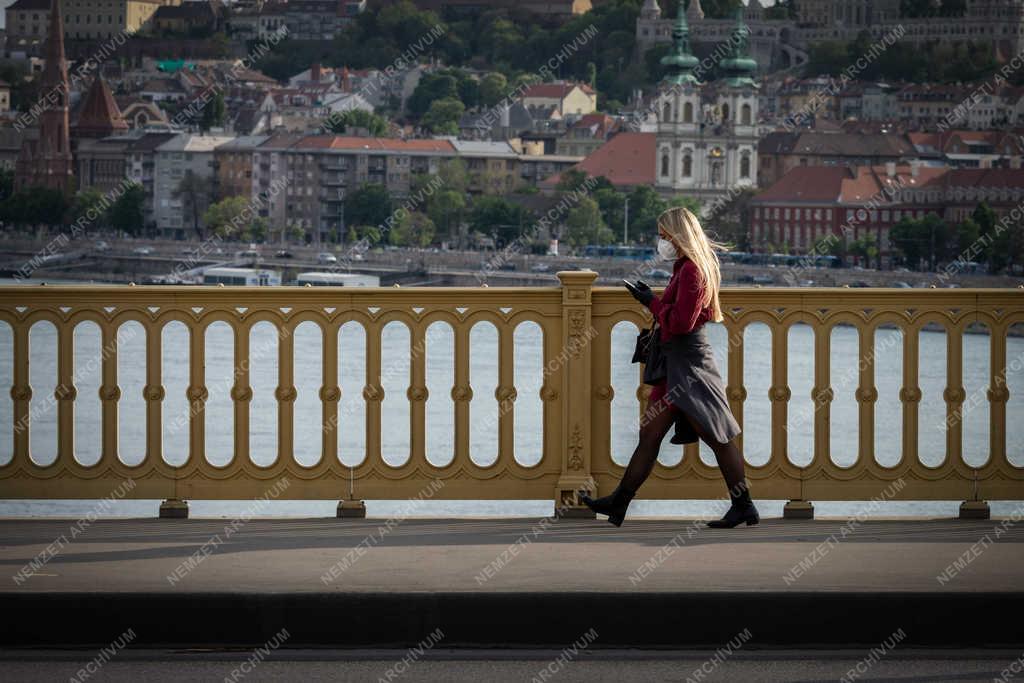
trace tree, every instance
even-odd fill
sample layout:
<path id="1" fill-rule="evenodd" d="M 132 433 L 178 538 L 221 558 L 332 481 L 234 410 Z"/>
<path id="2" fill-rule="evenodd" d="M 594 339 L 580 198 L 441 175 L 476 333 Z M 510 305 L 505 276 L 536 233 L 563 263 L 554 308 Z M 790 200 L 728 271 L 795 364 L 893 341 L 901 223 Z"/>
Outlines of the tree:
<path id="1" fill-rule="evenodd" d="M 502 197 L 482 196 L 475 201 L 469 218 L 470 227 L 473 231 L 490 236 L 494 235 L 506 243 L 515 239 L 520 236 L 522 229 L 528 225 L 529 219 L 525 210 L 521 207 L 508 201 Z"/>
<path id="2" fill-rule="evenodd" d="M 949 240 L 949 229 L 945 222 L 934 213 L 930 213 L 921 219 L 904 218 L 890 230 L 890 243 L 901 253 L 906 266 L 913 269 L 920 269 L 922 262 L 927 261 L 930 270 L 934 270 L 936 261 L 946 253 Z"/>
<path id="3" fill-rule="evenodd" d="M 91 187 L 79 191 L 74 197 L 71 204 L 70 213 L 70 221 L 74 223 L 81 219 L 94 224 L 99 223 L 102 225 L 105 211 L 101 210 L 104 199 L 103 195 L 97 188 Z M 93 217 L 91 221 L 89 219 L 90 213 Z"/>
<path id="4" fill-rule="evenodd" d="M 191 218 L 193 230 L 199 240 L 203 239 L 203 230 L 201 222 L 203 207 L 207 204 L 209 197 L 209 184 L 207 180 L 198 176 L 191 170 L 186 170 L 184 175 L 173 194 L 175 198 L 183 201 L 185 211 Z"/>
<path id="5" fill-rule="evenodd" d="M 604 222 L 597 201 L 585 196 L 568 214 L 565 221 L 565 232 L 561 237 L 574 247 L 580 247 L 586 245 L 600 245 L 611 244 L 614 240 L 614 233 Z"/>
<path id="6" fill-rule="evenodd" d="M 422 125 L 435 134 L 457 135 L 459 131 L 458 123 L 466 109 L 461 101 L 455 98 L 444 98 L 432 102 L 428 111 L 421 119 Z"/>
<path id="7" fill-rule="evenodd" d="M 14 173 L 13 169 L 3 168 L 0 171 L 0 201 L 4 201 L 12 195 L 14 194 Z"/>
<path id="8" fill-rule="evenodd" d="M 427 213 L 433 223 L 441 228 L 444 239 L 451 240 L 456 236 L 454 232 L 461 223 L 466 207 L 465 193 L 449 189 L 443 189 L 434 193 L 428 198 L 426 207 Z"/>
<path id="9" fill-rule="evenodd" d="M 218 90 L 216 94 L 204 105 L 200 122 L 200 128 L 205 131 L 209 130 L 210 128 L 223 126 L 225 121 L 225 102 L 222 92 Z"/>
<path id="10" fill-rule="evenodd" d="M 346 222 L 351 225 L 382 225 L 393 212 L 393 201 L 384 184 L 368 183 L 349 194 L 345 201 L 344 208 Z"/>
<path id="11" fill-rule="evenodd" d="M 481 104 L 486 107 L 492 107 L 496 105 L 504 99 L 508 92 L 508 80 L 503 74 L 496 72 L 490 72 L 481 79 L 479 90 Z"/>
<path id="12" fill-rule="evenodd" d="M 469 185 L 469 173 L 466 163 L 460 157 L 442 162 L 439 167 L 438 174 L 442 187 L 457 192 L 464 195 Z"/>
<path id="13" fill-rule="evenodd" d="M 145 214 L 145 191 L 141 184 L 133 183 L 111 204 L 108 218 L 111 226 L 117 231 L 135 236 L 142 234 L 144 230 Z"/>
<path id="14" fill-rule="evenodd" d="M 642 242 L 651 242 L 657 234 L 657 219 L 667 207 L 666 203 L 651 186 L 637 186 L 629 195 L 629 235 L 632 240 Z"/>
<path id="15" fill-rule="evenodd" d="M 878 251 L 874 237 L 870 235 L 866 235 L 851 242 L 849 246 L 849 253 L 858 258 L 866 265 L 877 255 Z"/>
<path id="16" fill-rule="evenodd" d="M 389 242 L 395 246 L 418 247 L 425 247 L 432 243 L 435 233 L 435 226 L 433 221 L 423 213 L 415 212 L 403 212 L 392 227 L 388 236 Z"/>
<path id="17" fill-rule="evenodd" d="M 360 109 L 353 109 L 330 116 L 326 127 L 332 132 L 345 135 L 353 135 L 365 130 L 367 135 L 374 137 L 385 137 L 389 130 L 389 123 L 387 119 L 371 112 Z"/>
<path id="18" fill-rule="evenodd" d="M 224 199 L 209 206 L 203 214 L 203 221 L 207 229 L 222 238 L 229 239 L 245 239 L 250 225 L 240 221 L 239 217 L 245 216 L 246 212 L 252 213 L 247 198 L 243 196 L 235 196 Z"/>
<path id="19" fill-rule="evenodd" d="M 458 99 L 458 80 L 450 73 L 446 71 L 435 73 L 427 73 L 420 80 L 406 104 L 407 111 L 415 118 L 423 117 L 437 100 L 448 99 Z"/>

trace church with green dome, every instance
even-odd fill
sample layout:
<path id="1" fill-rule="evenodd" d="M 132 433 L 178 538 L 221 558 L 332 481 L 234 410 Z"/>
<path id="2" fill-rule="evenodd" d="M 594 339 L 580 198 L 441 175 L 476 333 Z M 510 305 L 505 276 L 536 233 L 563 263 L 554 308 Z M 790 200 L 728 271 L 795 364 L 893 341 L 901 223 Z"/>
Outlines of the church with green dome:
<path id="1" fill-rule="evenodd" d="M 702 61 L 692 53 L 687 13 L 682 2 L 672 32 L 673 49 L 660 61 L 667 71 L 652 104 L 656 142 L 656 188 L 664 195 L 688 194 L 698 198 L 706 205 L 739 189 L 757 187 L 758 103 L 758 86 L 755 80 L 758 64 L 748 53 L 749 31 L 741 11 L 737 11 L 734 29 L 729 40 Z M 706 77 L 713 71 L 721 75 L 718 81 L 706 82 Z"/>

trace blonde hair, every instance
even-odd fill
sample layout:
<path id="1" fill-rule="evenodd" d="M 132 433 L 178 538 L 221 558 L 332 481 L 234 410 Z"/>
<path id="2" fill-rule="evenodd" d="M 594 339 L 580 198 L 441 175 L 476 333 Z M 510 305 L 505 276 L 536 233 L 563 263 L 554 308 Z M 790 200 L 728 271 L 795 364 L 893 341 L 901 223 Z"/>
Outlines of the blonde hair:
<path id="1" fill-rule="evenodd" d="M 711 308 L 713 322 L 721 322 L 723 318 L 719 301 L 719 293 L 721 280 L 720 263 L 716 252 L 727 250 L 727 245 L 711 240 L 703 230 L 697 217 L 686 207 L 675 207 L 662 212 L 657 221 L 658 230 L 667 233 L 669 239 L 676 247 L 680 256 L 686 256 L 696 265 L 703 290 L 702 306 Z"/>

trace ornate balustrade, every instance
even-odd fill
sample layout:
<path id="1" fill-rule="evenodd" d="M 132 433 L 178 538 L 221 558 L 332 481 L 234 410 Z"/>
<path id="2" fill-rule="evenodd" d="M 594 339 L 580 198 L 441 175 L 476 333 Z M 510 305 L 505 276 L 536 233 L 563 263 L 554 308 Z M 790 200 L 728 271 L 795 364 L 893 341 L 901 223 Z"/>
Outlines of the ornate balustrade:
<path id="1" fill-rule="evenodd" d="M 10 326 L 12 342 L 13 451 L 0 468 L 0 499 L 102 498 L 130 478 L 134 483 L 127 497 L 168 500 L 161 513 L 174 514 L 190 499 L 252 499 L 287 478 L 281 499 L 346 499 L 338 514 L 360 514 L 360 499 L 406 499 L 428 490 L 445 499 L 553 499 L 563 514 L 580 514 L 576 493 L 579 488 L 611 490 L 623 470 L 612 458 L 612 400 L 616 392 L 635 388 L 612 386 L 612 329 L 622 321 L 646 325 L 644 311 L 620 288 L 593 288 L 593 272 L 559 272 L 560 288 L 302 288 L 14 286 L 0 289 L 0 321 Z M 766 323 L 771 335 L 770 456 L 765 464 L 747 468 L 758 498 L 787 500 L 794 516 L 807 511 L 806 500 L 871 500 L 892 482 L 902 482 L 893 499 L 974 501 L 966 511 L 985 513 L 984 499 L 1024 499 L 1024 470 L 1007 459 L 1007 338 L 1011 325 L 1024 323 L 1024 290 L 745 289 L 724 290 L 721 301 L 726 315 L 728 398 L 741 425 L 748 395 L 744 383 L 744 330 L 753 323 Z M 963 458 L 962 420 L 948 419 L 942 466 L 928 467 L 919 459 L 919 331 L 928 324 L 946 329 L 946 415 L 956 418 L 966 398 L 962 380 L 962 337 L 969 324 L 984 324 L 990 333 L 989 456 L 982 467 L 970 467 Z M 453 334 L 454 457 L 444 467 L 430 463 L 425 436 L 427 391 L 424 339 L 428 326 L 439 322 L 450 324 Z M 277 328 L 277 459 L 269 466 L 258 466 L 250 457 L 250 329 L 265 320 Z M 830 457 L 830 405 L 834 397 L 830 365 L 831 330 L 847 324 L 859 330 L 857 460 L 852 467 L 840 467 Z M 322 331 L 321 458 L 312 466 L 301 465 L 293 451 L 295 429 L 294 330 L 308 320 Z M 206 330 L 218 321 L 233 329 L 233 456 L 224 467 L 210 463 L 206 450 Z M 876 328 L 892 325 L 902 330 L 902 458 L 896 466 L 881 466 L 874 457 Z M 57 454 L 53 462 L 42 466 L 32 456 L 30 440 L 29 328 L 44 320 L 57 328 L 56 387 Z M 497 459 L 486 467 L 471 459 L 470 331 L 485 320 L 497 328 Z M 526 466 L 515 457 L 516 390 L 513 337 L 517 326 L 530 320 L 542 330 L 543 378 L 538 382 L 543 428 L 539 463 Z M 131 320 L 145 329 L 145 449 L 140 463 L 129 465 L 119 455 L 118 330 Z M 100 455 L 88 467 L 75 458 L 75 326 L 88 320 L 98 325 L 102 337 Z M 391 417 L 384 415 L 382 375 L 391 359 L 382 358 L 381 330 L 395 320 L 409 329 L 409 458 L 395 467 L 382 458 L 381 439 Z M 792 397 L 788 375 L 788 330 L 801 322 L 814 329 L 813 454 L 809 464 L 798 466 L 788 456 L 787 415 Z M 167 462 L 162 435 L 166 397 L 161 329 L 174 320 L 188 327 L 187 456 L 182 464 Z M 642 492 L 646 499 L 719 499 L 725 490 L 716 467 L 700 460 L 696 445 L 687 447 L 680 465 L 658 465 Z M 339 414 L 339 328 L 350 321 L 365 328 L 365 419 L 356 425 Z M 365 459 L 350 468 L 339 462 L 339 443 L 356 429 L 365 431 Z"/>

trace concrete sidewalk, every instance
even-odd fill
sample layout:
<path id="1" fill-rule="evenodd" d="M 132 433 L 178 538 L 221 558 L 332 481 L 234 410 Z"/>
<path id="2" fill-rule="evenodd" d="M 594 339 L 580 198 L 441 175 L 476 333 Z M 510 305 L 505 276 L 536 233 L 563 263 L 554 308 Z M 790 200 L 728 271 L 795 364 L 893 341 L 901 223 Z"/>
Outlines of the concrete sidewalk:
<path id="1" fill-rule="evenodd" d="M 1003 634 L 985 615 L 1024 606 L 1024 532 L 1010 521 L 766 521 L 757 527 L 710 531 L 698 520 L 630 520 L 619 530 L 600 520 L 334 520 L 145 520 L 98 520 L 78 533 L 76 521 L 0 520 L 0 560 L 3 604 L 24 620 L 8 619 L 0 643 L 31 645 L 30 633 L 53 646 L 75 636 L 76 610 L 118 611 L 119 618 L 92 616 L 107 627 L 88 630 L 79 637 L 117 636 L 134 619 L 148 643 L 193 642 L 185 632 L 177 642 L 172 626 L 177 616 L 188 622 L 197 642 L 264 642 L 286 622 L 294 624 L 306 644 L 366 646 L 419 642 L 435 624 L 463 644 L 542 644 L 570 642 L 595 624 L 603 624 L 608 645 L 714 643 L 736 634 L 739 615 L 775 634 L 763 642 L 782 644 L 877 642 L 913 622 L 922 644 L 1017 645 L 1019 632 Z M 668 638 L 663 626 L 700 614 L 706 630 L 688 620 Z M 68 621 L 58 638 L 52 620 Z M 616 624 L 630 616 L 639 622 L 628 628 Z M 764 627 L 790 623 L 794 630 Z"/>

